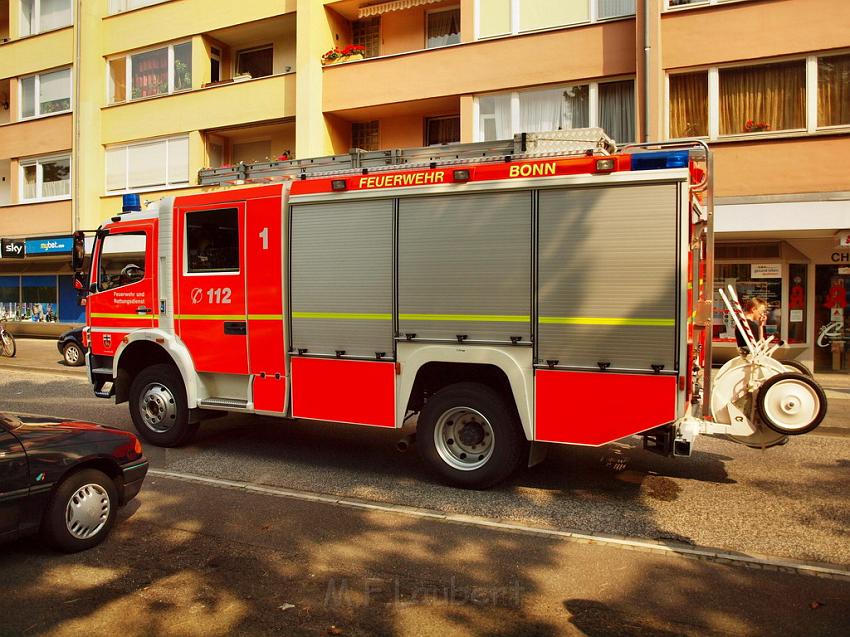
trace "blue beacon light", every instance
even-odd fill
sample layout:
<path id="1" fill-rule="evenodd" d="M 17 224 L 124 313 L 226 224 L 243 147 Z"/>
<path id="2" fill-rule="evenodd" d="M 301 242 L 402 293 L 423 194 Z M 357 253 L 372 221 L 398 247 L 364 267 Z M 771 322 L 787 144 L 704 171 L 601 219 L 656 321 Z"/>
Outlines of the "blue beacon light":
<path id="1" fill-rule="evenodd" d="M 124 194 L 122 198 L 122 213 L 141 211 L 141 203 L 139 194 L 135 193 Z"/>

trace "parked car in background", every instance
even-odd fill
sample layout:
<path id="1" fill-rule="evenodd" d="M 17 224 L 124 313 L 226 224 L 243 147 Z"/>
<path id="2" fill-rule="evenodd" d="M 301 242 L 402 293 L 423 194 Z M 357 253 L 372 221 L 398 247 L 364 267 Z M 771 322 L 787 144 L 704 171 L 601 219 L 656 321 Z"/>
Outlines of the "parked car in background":
<path id="1" fill-rule="evenodd" d="M 140 442 L 133 433 L 89 423 L 50 418 L 19 416 L 0 412 L 0 542 L 38 533 L 53 547 L 66 552 L 74 552 L 90 548 L 102 542 L 113 526 L 118 508 L 137 496 L 149 467 Z"/>
<path id="2" fill-rule="evenodd" d="M 83 342 L 82 334 L 83 328 L 79 327 L 68 331 L 58 337 L 57 346 L 62 355 L 65 363 L 69 366 L 81 366 L 85 364 L 85 356 L 87 349 Z"/>

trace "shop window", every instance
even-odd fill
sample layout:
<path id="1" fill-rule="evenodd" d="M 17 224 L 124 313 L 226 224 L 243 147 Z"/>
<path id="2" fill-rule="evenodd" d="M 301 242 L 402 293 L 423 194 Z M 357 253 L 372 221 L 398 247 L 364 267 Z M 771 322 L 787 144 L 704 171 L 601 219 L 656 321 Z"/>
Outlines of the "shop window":
<path id="1" fill-rule="evenodd" d="M 358 148 L 364 150 L 378 150 L 379 146 L 379 122 L 377 120 L 368 122 L 352 124 L 352 148 Z"/>
<path id="2" fill-rule="evenodd" d="M 847 370 L 848 366 L 847 356 L 850 349 L 847 344 L 850 339 L 850 266 L 817 265 L 815 272 L 815 310 L 814 314 L 815 344 L 814 353 L 815 371 L 838 371 Z"/>
<path id="3" fill-rule="evenodd" d="M 427 14 L 426 34 L 426 48 L 434 48 L 460 43 L 460 8 L 450 8 L 452 9 L 434 11 Z"/>
<path id="4" fill-rule="evenodd" d="M 70 156 L 64 156 L 22 161 L 20 165 L 21 171 L 21 201 L 32 201 L 56 199 L 69 197 L 71 192 Z"/>
<path id="5" fill-rule="evenodd" d="M 747 67 L 724 68 L 719 70 L 719 93 L 720 135 L 728 135 L 759 132 L 806 129 L 806 60 L 795 61 Z"/>
<path id="6" fill-rule="evenodd" d="M 766 242 L 762 243 L 718 243 L 715 247 L 715 259 L 766 259 L 779 258 L 781 254 L 780 249 L 780 244 L 777 242 Z"/>
<path id="7" fill-rule="evenodd" d="M 850 55 L 818 57 L 818 115 L 817 120 L 818 126 L 834 126 L 850 124 Z"/>
<path id="8" fill-rule="evenodd" d="M 20 280 L 18 275 L 13 276 L 0 276 L 0 319 L 4 319 L 15 320 L 19 315 L 20 291 Z"/>
<path id="9" fill-rule="evenodd" d="M 223 273 L 239 271 L 239 244 L 238 209 L 228 209 L 191 212 L 186 214 L 187 272 L 191 274 L 200 273 Z"/>
<path id="10" fill-rule="evenodd" d="M 73 13 L 71 0 L 20 0 L 20 36 L 26 36 L 41 33 L 71 25 Z"/>
<path id="11" fill-rule="evenodd" d="M 670 111 L 669 134 L 671 138 L 708 136 L 708 71 L 701 72 L 671 75 L 669 79 L 669 105 Z"/>
<path id="12" fill-rule="evenodd" d="M 789 269 L 788 323 L 788 335 L 787 342 L 792 343 L 805 343 L 807 339 L 807 294 L 808 268 L 806 264 L 790 264 Z"/>
<path id="13" fill-rule="evenodd" d="M 743 306 L 749 298 L 758 297 L 766 301 L 768 306 L 768 318 L 764 329 L 765 337 L 773 336 L 777 340 L 781 339 L 781 309 L 782 289 L 781 264 L 777 263 L 758 264 L 752 263 L 743 263 L 739 264 L 719 264 L 715 265 L 714 286 L 715 292 L 713 330 L 713 340 L 735 343 L 735 322 L 717 291 L 721 289 L 725 292 L 729 284 L 733 286 Z"/>
<path id="14" fill-rule="evenodd" d="M 21 95 L 20 114 L 22 119 L 71 111 L 71 71 L 69 67 L 61 70 L 43 73 L 20 79 L 20 91 Z"/>
<path id="15" fill-rule="evenodd" d="M 38 322 L 50 322 L 58 320 L 57 313 L 57 280 L 55 275 L 46 275 L 42 276 L 21 276 L 21 297 L 25 310 L 24 314 L 21 318 Z"/>
<path id="16" fill-rule="evenodd" d="M 380 55 L 380 17 L 374 17 L 365 19 L 357 20 L 352 23 L 352 44 L 364 47 L 364 58 L 376 57 Z"/>
<path id="17" fill-rule="evenodd" d="M 456 116 L 454 117 L 446 117 L 430 118 L 426 120 L 426 139 L 425 141 L 426 145 L 439 145 L 458 142 L 460 141 L 460 118 Z"/>
<path id="18" fill-rule="evenodd" d="M 269 76 L 273 74 L 273 46 L 265 46 L 263 47 L 239 51 L 236 53 L 236 75 L 249 74 L 251 78 L 257 78 Z"/>
<path id="19" fill-rule="evenodd" d="M 144 278 L 146 263 L 146 236 L 144 232 L 107 235 L 103 241 L 99 258 L 98 275 L 98 289 L 102 291 L 113 289 L 137 282 Z"/>

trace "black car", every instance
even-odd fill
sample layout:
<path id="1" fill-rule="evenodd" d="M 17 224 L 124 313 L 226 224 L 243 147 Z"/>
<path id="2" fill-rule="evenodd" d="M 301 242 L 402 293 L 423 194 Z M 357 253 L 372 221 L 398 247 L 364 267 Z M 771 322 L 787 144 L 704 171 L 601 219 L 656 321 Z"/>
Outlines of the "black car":
<path id="1" fill-rule="evenodd" d="M 0 541 L 10 540 L 39 532 L 46 542 L 59 550 L 74 552 L 93 547 L 103 540 L 113 526 L 117 510 L 139 492 L 149 466 L 139 441 L 132 433 L 88 423 L 49 418 L 18 416 L 0 412 Z"/>
<path id="2" fill-rule="evenodd" d="M 81 327 L 66 332 L 59 336 L 57 343 L 58 350 L 62 355 L 65 362 L 68 366 L 81 366 L 85 364 L 85 356 L 87 349 L 83 343 L 82 334 L 83 328 Z"/>

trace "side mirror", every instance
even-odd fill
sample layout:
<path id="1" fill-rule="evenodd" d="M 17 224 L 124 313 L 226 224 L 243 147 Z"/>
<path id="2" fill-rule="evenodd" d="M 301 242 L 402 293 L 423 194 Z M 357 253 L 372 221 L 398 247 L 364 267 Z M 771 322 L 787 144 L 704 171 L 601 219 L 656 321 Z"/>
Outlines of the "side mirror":
<path id="1" fill-rule="evenodd" d="M 85 305 L 85 297 L 89 294 L 86 274 L 78 271 L 73 274 L 73 285 L 76 291 L 79 304 L 81 305 Z"/>
<path id="2" fill-rule="evenodd" d="M 72 264 L 72 268 L 75 273 L 80 273 L 83 267 L 85 256 L 85 236 L 82 231 L 78 231 L 73 234 Z M 75 282 L 75 287 L 79 288 Z"/>

